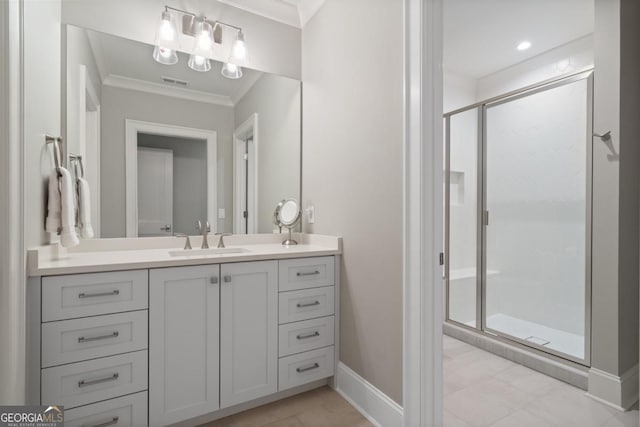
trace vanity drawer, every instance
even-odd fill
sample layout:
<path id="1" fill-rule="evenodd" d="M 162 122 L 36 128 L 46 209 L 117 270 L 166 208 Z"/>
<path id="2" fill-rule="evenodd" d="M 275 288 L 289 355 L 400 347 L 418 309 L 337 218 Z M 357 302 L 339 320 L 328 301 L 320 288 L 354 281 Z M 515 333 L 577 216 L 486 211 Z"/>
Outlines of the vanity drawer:
<path id="1" fill-rule="evenodd" d="M 332 286 L 335 284 L 334 269 L 334 256 L 321 257 L 307 258 L 283 260 L 279 261 L 279 291 L 287 291 L 327 286 Z"/>
<path id="2" fill-rule="evenodd" d="M 148 403 L 147 391 L 134 394 L 69 410 L 65 410 L 64 417 L 64 423 L 65 427 L 99 427 L 113 426 L 124 427 L 133 427 L 146 426 L 148 422 L 147 417 L 147 401 Z"/>
<path id="3" fill-rule="evenodd" d="M 334 314 L 334 286 L 315 288 L 296 291 L 283 292 L 279 293 L 279 323 L 282 324 L 332 315 Z"/>
<path id="4" fill-rule="evenodd" d="M 129 271 L 83 274 L 46 277 L 42 278 L 42 321 L 46 322 L 66 319 L 144 309 L 148 308 L 148 270 L 134 270 Z"/>
<path id="5" fill-rule="evenodd" d="M 284 390 L 310 382 L 332 376 L 334 373 L 334 346 L 330 346 L 324 348 L 294 355 L 279 359 L 279 391 Z"/>
<path id="6" fill-rule="evenodd" d="M 146 390 L 148 382 L 147 350 L 131 353 L 43 369 L 41 373 L 41 401 L 62 405 L 68 409 L 92 403 Z"/>
<path id="7" fill-rule="evenodd" d="M 279 357 L 283 357 L 332 345 L 334 344 L 334 316 L 329 316 L 316 319 L 290 323 L 279 326 Z"/>
<path id="8" fill-rule="evenodd" d="M 90 359 L 146 349 L 148 341 L 148 310 L 60 321 L 42 324 L 42 368 Z"/>

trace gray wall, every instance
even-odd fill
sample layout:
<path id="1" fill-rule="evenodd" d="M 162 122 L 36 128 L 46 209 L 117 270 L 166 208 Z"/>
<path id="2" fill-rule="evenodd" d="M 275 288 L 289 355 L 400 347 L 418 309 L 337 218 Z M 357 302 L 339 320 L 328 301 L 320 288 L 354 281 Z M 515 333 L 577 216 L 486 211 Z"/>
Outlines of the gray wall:
<path id="1" fill-rule="evenodd" d="M 102 90 L 101 155 L 101 203 L 102 237 L 122 237 L 126 235 L 125 188 L 125 119 L 132 119 L 202 129 L 217 131 L 217 150 L 218 208 L 226 208 L 226 220 L 218 220 L 216 231 L 232 229 L 232 152 L 233 109 L 229 107 L 197 102 L 141 92 L 105 86 Z"/>
<path id="2" fill-rule="evenodd" d="M 195 234 L 195 224 L 199 221 L 207 221 L 207 140 L 201 140 L 144 134 L 138 134 L 138 146 L 172 150 L 173 154 L 173 231 L 177 233 Z"/>
<path id="3" fill-rule="evenodd" d="M 141 1 L 119 0 L 98 1 L 82 0 L 67 0 L 63 2 L 62 13 L 63 22 L 119 36 L 153 45 L 159 19 L 165 5 L 180 9 L 185 9 L 200 16 L 206 16 L 243 28 L 248 48 L 247 67 L 300 79 L 300 29 L 271 20 L 225 4 L 221 2 L 208 0 L 191 0 L 187 2 L 180 0 L 151 0 Z M 218 49 L 214 59 L 225 62 L 228 58 L 228 49 Z M 234 32 L 225 32 L 224 46 L 229 48 L 233 40 Z M 185 37 L 184 46 L 188 49 L 194 42 Z"/>
<path id="4" fill-rule="evenodd" d="M 608 144 L 594 138 L 593 201 L 592 321 L 592 367 L 619 376 L 638 363 L 638 199 L 640 177 L 637 110 L 638 106 L 638 70 L 637 41 L 638 37 L 637 20 L 637 5 L 619 0 L 595 0 L 595 42 L 594 132 L 612 131 L 612 141 Z M 630 10 L 634 10 L 636 15 L 625 16 L 626 12 L 621 12 L 620 3 Z M 621 44 L 621 35 L 629 40 Z"/>
<path id="5" fill-rule="evenodd" d="M 302 31 L 303 115 L 303 207 L 313 203 L 316 208 L 316 224 L 305 226 L 306 231 L 324 234 L 341 235 L 344 239 L 344 254 L 341 275 L 341 349 L 340 360 L 398 403 L 402 402 L 402 255 L 403 85 L 403 0 L 328 0 Z"/>
<path id="6" fill-rule="evenodd" d="M 293 198 L 300 201 L 300 182 L 301 90 L 299 81 L 268 74 L 263 74 L 250 90 L 235 106 L 235 128 L 239 126 L 254 113 L 258 113 L 258 205 L 257 209 L 259 233 L 271 233 L 275 227 L 272 220 L 274 210 L 278 202 L 287 198 Z"/>
<path id="7" fill-rule="evenodd" d="M 622 197 L 620 221 L 621 230 L 620 255 L 620 293 L 619 297 L 620 329 L 619 339 L 623 344 L 619 357 L 620 371 L 625 372 L 639 362 L 638 352 L 639 338 L 638 321 L 639 281 L 638 261 L 640 254 L 638 237 L 640 233 L 639 201 L 640 195 L 640 122 L 638 118 L 640 111 L 640 44 L 640 28 L 637 23 L 640 18 L 640 2 L 633 0 L 622 0 L 621 5 L 621 38 L 620 79 L 621 83 L 620 102 L 620 193 Z"/>

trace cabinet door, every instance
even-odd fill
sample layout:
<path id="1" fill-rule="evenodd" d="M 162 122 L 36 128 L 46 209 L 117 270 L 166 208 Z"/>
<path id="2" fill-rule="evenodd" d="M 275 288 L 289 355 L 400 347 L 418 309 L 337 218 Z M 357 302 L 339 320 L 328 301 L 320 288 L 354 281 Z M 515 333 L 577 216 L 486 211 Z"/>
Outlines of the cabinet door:
<path id="1" fill-rule="evenodd" d="M 150 270 L 149 337 L 149 423 L 153 426 L 166 425 L 218 410 L 219 404 L 219 265 L 156 269 Z"/>
<path id="2" fill-rule="evenodd" d="M 277 280 L 277 261 L 264 261 L 243 263 L 225 264 L 221 266 L 221 407 L 231 406 L 273 393 L 277 392 L 277 348 L 278 344 Z"/>

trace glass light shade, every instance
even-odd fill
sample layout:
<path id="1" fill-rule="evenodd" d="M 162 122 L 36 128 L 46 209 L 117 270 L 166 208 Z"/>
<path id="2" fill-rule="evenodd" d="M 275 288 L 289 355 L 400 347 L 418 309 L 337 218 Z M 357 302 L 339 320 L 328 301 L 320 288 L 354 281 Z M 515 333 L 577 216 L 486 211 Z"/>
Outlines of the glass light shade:
<path id="1" fill-rule="evenodd" d="M 178 37 L 178 29 L 175 17 L 166 10 L 162 13 L 162 17 L 156 34 L 155 45 L 161 47 L 173 50 L 176 50 L 180 47 Z"/>
<path id="2" fill-rule="evenodd" d="M 178 62 L 178 58 L 177 53 L 175 50 L 162 47 L 156 46 L 153 52 L 153 59 L 157 62 L 166 65 L 173 65 Z"/>
<path id="3" fill-rule="evenodd" d="M 234 64 L 228 62 L 224 64 L 222 68 L 221 73 L 224 77 L 231 79 L 237 79 L 241 78 L 243 74 L 242 71 L 241 67 Z"/>
<path id="4" fill-rule="evenodd" d="M 209 59 L 205 57 L 193 54 L 191 54 L 188 61 L 188 65 L 192 70 L 200 72 L 208 72 L 211 68 L 211 63 Z"/>
<path id="5" fill-rule="evenodd" d="M 242 64 L 246 60 L 247 52 L 243 31 L 239 31 L 236 39 L 232 47 L 231 54 L 229 61 L 234 64 Z"/>
<path id="6" fill-rule="evenodd" d="M 212 28 L 210 24 L 204 20 L 202 20 L 196 23 L 195 38 L 195 42 L 193 50 L 193 55 L 204 57 L 213 57 L 213 41 Z"/>

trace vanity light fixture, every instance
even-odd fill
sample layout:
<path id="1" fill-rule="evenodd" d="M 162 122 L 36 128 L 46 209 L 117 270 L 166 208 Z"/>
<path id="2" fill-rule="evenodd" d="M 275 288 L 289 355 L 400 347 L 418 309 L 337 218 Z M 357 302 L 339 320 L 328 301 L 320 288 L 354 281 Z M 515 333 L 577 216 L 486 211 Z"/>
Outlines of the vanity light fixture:
<path id="1" fill-rule="evenodd" d="M 231 47 L 229 59 L 222 68 L 222 75 L 228 78 L 235 79 L 241 78 L 243 73 L 240 64 L 245 64 L 247 51 L 244 34 L 241 28 L 219 21 L 209 21 L 204 17 L 198 17 L 194 14 L 183 10 L 165 6 L 156 36 L 153 57 L 157 62 L 167 65 L 172 65 L 178 62 L 177 51 L 180 47 L 178 39 L 179 32 L 176 23 L 175 15 L 179 13 L 182 17 L 182 24 L 181 33 L 195 38 L 193 47 L 188 60 L 188 66 L 195 71 L 204 72 L 211 70 L 211 61 L 214 44 L 222 44 L 222 28 L 228 28 L 236 32 L 236 38 Z"/>

